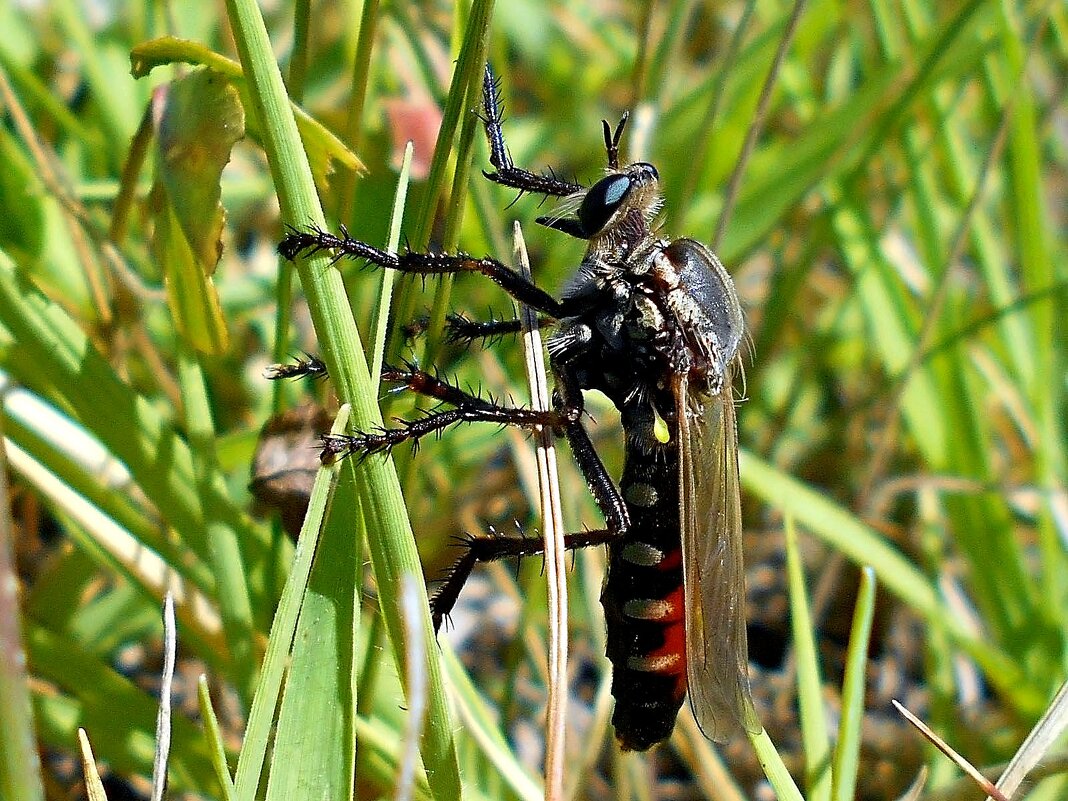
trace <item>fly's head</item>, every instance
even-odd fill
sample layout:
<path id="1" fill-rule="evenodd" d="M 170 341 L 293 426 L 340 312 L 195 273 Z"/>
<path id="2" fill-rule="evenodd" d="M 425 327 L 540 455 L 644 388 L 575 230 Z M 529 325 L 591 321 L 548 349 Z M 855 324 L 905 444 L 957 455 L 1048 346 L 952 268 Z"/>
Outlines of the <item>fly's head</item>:
<path id="1" fill-rule="evenodd" d="M 653 220 L 661 208 L 662 200 L 659 188 L 659 173 L 653 165 L 645 162 L 637 162 L 621 168 L 610 168 L 607 175 L 587 190 L 573 197 L 564 206 L 574 208 L 574 215 L 539 217 L 537 222 L 575 237 L 591 241 L 591 249 L 607 245 L 633 242 L 647 236 Z"/>

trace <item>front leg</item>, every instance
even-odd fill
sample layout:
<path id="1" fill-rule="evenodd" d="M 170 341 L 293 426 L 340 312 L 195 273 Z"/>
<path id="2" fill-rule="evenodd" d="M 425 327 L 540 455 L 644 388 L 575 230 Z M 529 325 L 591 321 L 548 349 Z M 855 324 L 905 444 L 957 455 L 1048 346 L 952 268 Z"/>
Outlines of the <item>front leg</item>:
<path id="1" fill-rule="evenodd" d="M 521 194 L 525 192 L 557 197 L 565 197 L 586 190 L 581 185 L 559 179 L 555 174 L 539 174 L 515 166 L 506 147 L 502 126 L 502 115 L 498 85 L 487 63 L 483 84 L 483 103 L 480 115 L 490 149 L 490 161 L 497 171 L 492 173 L 483 170 L 483 176 L 496 183 L 519 190 Z"/>
<path id="2" fill-rule="evenodd" d="M 417 275 L 435 275 L 476 272 L 486 275 L 517 301 L 555 319 L 574 315 L 584 310 L 585 302 L 574 300 L 558 301 L 517 271 L 490 257 L 477 258 L 461 252 L 454 255 L 423 253 L 412 251 L 395 254 L 352 238 L 342 226 L 340 237 L 314 226 L 306 230 L 291 229 L 278 246 L 278 252 L 290 261 L 301 255 L 307 256 L 324 251 L 331 251 L 336 259 L 346 258 L 366 261 L 379 266 Z"/>

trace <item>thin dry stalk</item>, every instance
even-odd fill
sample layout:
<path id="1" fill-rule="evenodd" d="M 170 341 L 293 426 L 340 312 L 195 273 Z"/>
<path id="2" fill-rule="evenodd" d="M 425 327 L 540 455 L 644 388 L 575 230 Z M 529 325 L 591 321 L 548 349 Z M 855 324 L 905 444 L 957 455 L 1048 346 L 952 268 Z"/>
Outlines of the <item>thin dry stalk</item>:
<path id="1" fill-rule="evenodd" d="M 152 801 L 162 801 L 167 785 L 167 769 L 171 739 L 171 694 L 176 654 L 176 627 L 173 595 L 168 591 L 164 597 L 163 614 L 164 638 L 164 661 L 161 680 L 159 706 L 156 727 L 156 740 L 153 767 L 152 792 L 151 797 Z"/>
<path id="2" fill-rule="evenodd" d="M 1048 752 L 1060 738 L 1068 724 L 1068 683 L 1064 683 L 1046 711 L 1024 741 L 997 782 L 997 787 L 1001 793 L 1011 798 L 1026 778 L 1042 761 L 1047 759 Z"/>
<path id="3" fill-rule="evenodd" d="M 78 734 L 81 753 L 84 779 L 87 798 L 91 801 L 108 801 L 104 788 L 97 769 L 93 752 L 85 729 L 79 727 Z"/>
<path id="4" fill-rule="evenodd" d="M 892 702 L 896 709 L 934 745 L 947 756 L 976 783 L 976 785 L 994 801 L 1010 801 L 997 787 L 966 759 L 958 753 L 918 718 L 897 701 L 893 700 Z"/>
<path id="5" fill-rule="evenodd" d="M 545 572 L 548 588 L 549 668 L 545 773 L 545 798 L 549 801 L 562 801 L 564 795 L 565 735 L 568 637 L 565 551 L 556 457 L 551 431 L 542 429 L 536 434 L 541 513 L 545 553 Z M 533 408 L 543 410 L 551 409 L 551 399 L 547 383 L 542 345 L 536 313 L 525 307 L 520 308 L 527 370 Z M 513 233 L 514 249 L 521 274 L 530 278 L 529 260 L 520 226 L 517 221 Z"/>

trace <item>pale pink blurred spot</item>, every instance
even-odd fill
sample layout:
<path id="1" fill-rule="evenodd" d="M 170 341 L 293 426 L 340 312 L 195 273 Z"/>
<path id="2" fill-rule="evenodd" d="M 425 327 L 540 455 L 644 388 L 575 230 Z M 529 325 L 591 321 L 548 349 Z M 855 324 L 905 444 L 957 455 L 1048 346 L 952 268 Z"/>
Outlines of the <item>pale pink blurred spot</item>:
<path id="1" fill-rule="evenodd" d="M 431 157 L 443 114 L 431 100 L 392 99 L 384 102 L 392 137 L 392 154 L 391 161 L 394 168 L 399 169 L 407 141 L 412 140 L 414 150 L 411 171 L 412 180 L 425 179 L 429 171 Z"/>

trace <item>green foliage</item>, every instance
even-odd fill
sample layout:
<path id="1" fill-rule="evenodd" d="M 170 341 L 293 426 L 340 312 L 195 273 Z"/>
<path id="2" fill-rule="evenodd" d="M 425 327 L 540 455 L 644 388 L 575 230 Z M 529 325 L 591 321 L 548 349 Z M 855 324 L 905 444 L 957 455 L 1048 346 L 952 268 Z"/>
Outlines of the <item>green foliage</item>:
<path id="1" fill-rule="evenodd" d="M 464 351 L 440 339 L 446 311 L 510 310 L 509 301 L 487 281 L 394 281 L 316 256 L 289 268 L 273 255 L 284 225 L 345 225 L 359 239 L 498 254 L 508 260 L 511 221 L 523 221 L 538 284 L 557 294 L 578 262 L 581 244 L 537 227 L 538 201 L 512 198 L 480 177 L 488 158 L 473 114 L 487 58 L 501 79 L 512 159 L 590 182 L 604 166 L 599 121 L 632 109 L 627 155 L 657 164 L 665 193 L 665 235 L 713 240 L 745 303 L 752 344 L 740 417 L 746 531 L 780 532 L 788 516 L 800 529 L 787 543 L 793 636 L 787 647 L 799 694 L 801 754 L 776 753 L 774 727 L 751 743 L 780 798 L 847 798 L 860 786 L 866 645 L 880 636 L 880 608 L 906 608 L 922 622 L 928 723 L 979 766 L 1005 761 L 1053 697 L 1068 665 L 1068 525 L 1065 512 L 1068 241 L 1068 162 L 1063 103 L 1068 66 L 1068 11 L 1059 2 L 872 0 L 867 4 L 746 2 L 381 4 L 281 6 L 265 19 L 252 1 L 120 5 L 96 19 L 84 4 L 0 5 L 0 403 L 14 494 L 39 498 L 65 543 L 32 565 L 20 611 L 35 713 L 13 720 L 12 737 L 75 753 L 84 726 L 97 758 L 118 772 L 148 774 L 152 757 L 154 697 L 117 667 L 130 644 L 159 640 L 158 605 L 166 589 L 176 591 L 180 652 L 207 674 L 198 719 L 187 709 L 176 714 L 170 789 L 228 798 L 393 795 L 406 733 L 421 730 L 416 798 L 538 798 L 541 781 L 509 737 L 526 678 L 542 691 L 546 638 L 539 565 L 487 574 L 524 604 L 513 647 L 495 668 L 469 673 L 447 643 L 435 648 L 428 618 L 403 619 L 400 588 L 421 573 L 409 509 L 428 576 L 452 559 L 450 535 L 512 520 L 538 530 L 530 453 L 523 438 L 467 427 L 422 449 L 321 470 L 299 547 L 249 513 L 248 465 L 259 426 L 315 387 L 266 383 L 265 364 L 303 350 L 322 354 L 356 429 L 382 425 L 378 386 L 367 366 L 414 355 L 496 395 L 523 394 L 520 346 Z M 574 744 L 570 797 L 596 796 L 595 767 L 608 764 L 610 793 L 650 797 L 646 757 L 597 761 L 610 736 L 599 590 L 603 556 L 580 554 L 571 575 L 571 639 L 602 671 L 591 727 Z M 861 596 L 839 603 L 853 627 L 843 684 L 830 680 L 816 632 L 823 567 L 864 570 Z M 671 744 L 704 789 L 732 798 L 749 793 L 716 776 L 709 745 L 683 723 Z M 600 524 L 577 471 L 563 458 L 564 516 L 571 530 Z M 619 438 L 612 412 L 591 397 L 597 445 L 618 472 Z M 959 705 L 967 674 L 991 690 L 980 728 Z M 407 721 L 408 677 L 426 679 L 426 721 Z M 931 786 L 948 788 L 955 774 L 932 752 Z M 416 413 L 411 397 L 386 397 L 385 418 Z M 27 683 L 20 666 L 1 662 L 0 690 Z M 159 139 L 151 108 L 171 95 L 169 126 Z M 1059 798 L 1066 786 L 1056 775 L 1034 788 L 1033 798 Z M 35 517 L 17 505 L 15 541 L 29 540 Z M 0 771 L 32 798 L 33 771 Z M 415 140 L 410 179 L 396 177 L 407 139 Z M 407 342 L 400 329 L 426 314 L 424 338 Z M 827 727 L 824 693 L 837 697 L 838 725 Z"/>

